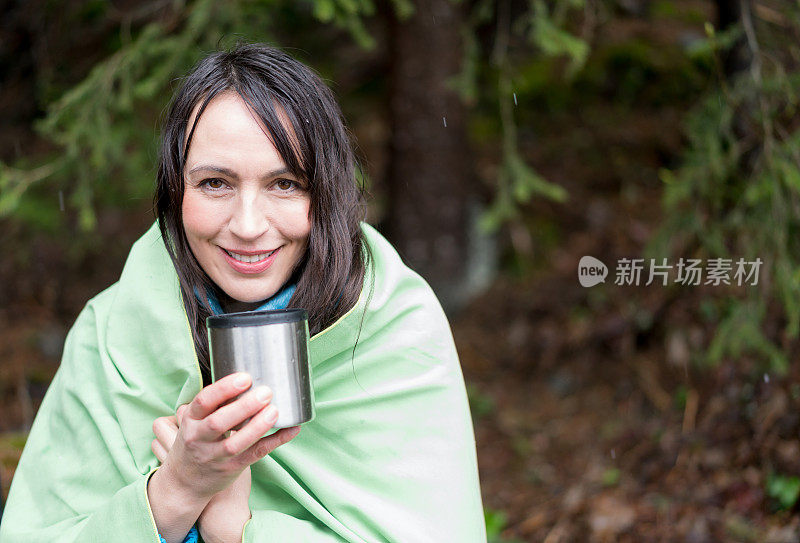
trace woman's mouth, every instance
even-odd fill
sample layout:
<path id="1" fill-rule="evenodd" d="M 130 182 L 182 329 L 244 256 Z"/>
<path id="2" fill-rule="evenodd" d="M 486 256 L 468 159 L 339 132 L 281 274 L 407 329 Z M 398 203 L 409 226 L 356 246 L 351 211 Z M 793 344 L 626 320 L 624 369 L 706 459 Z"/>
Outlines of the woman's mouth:
<path id="1" fill-rule="evenodd" d="M 271 265 L 280 249 L 280 247 L 270 251 L 258 251 L 235 252 L 219 247 L 229 265 L 237 272 L 248 274 L 254 274 L 263 272 Z"/>
<path id="2" fill-rule="evenodd" d="M 275 250 L 270 251 L 256 254 L 247 254 L 237 253 L 223 249 L 230 256 L 236 260 L 240 262 L 247 263 L 254 263 L 264 259 L 270 256 Z"/>

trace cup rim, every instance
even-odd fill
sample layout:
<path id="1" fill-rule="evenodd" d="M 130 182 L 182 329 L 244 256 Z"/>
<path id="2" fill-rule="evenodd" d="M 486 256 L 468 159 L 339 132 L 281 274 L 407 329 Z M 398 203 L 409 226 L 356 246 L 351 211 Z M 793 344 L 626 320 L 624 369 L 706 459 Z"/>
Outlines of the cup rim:
<path id="1" fill-rule="evenodd" d="M 294 308 L 290 309 L 267 310 L 229 313 L 210 316 L 206 319 L 206 324 L 207 328 L 229 328 L 300 322 L 308 320 L 307 310 L 300 308 Z"/>

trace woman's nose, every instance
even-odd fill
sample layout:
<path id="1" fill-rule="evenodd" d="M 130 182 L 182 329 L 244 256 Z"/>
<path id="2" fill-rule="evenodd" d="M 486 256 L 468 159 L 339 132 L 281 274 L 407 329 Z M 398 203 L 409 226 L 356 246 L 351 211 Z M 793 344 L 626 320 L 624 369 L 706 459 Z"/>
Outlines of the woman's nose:
<path id="1" fill-rule="evenodd" d="M 231 232 L 238 237 L 244 240 L 255 240 L 263 234 L 268 231 L 270 227 L 267 210 L 264 204 L 257 196 L 253 195 L 241 194 L 236 199 L 236 204 L 229 225 Z"/>

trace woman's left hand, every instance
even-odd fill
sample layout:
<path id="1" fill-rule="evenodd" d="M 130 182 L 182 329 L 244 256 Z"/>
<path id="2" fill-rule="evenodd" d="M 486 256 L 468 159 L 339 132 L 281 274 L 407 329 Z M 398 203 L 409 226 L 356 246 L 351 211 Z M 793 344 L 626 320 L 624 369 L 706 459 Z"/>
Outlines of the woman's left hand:
<path id="1" fill-rule="evenodd" d="M 251 518 L 248 501 L 251 487 L 251 473 L 249 465 L 233 483 L 226 488 L 214 495 L 201 514 L 197 521 L 197 526 L 201 536 L 206 543 L 212 543 L 241 542 L 244 524 Z M 186 404 L 178 408 L 176 415 L 157 418 L 154 428 L 157 438 L 152 442 L 151 447 L 158 460 L 163 463 L 175 440 L 182 417 L 186 409 Z"/>

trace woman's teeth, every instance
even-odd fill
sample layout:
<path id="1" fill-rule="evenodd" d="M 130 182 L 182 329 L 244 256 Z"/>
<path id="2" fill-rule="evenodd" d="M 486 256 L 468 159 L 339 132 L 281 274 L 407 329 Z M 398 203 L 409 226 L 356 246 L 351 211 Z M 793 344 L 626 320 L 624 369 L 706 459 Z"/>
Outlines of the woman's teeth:
<path id="1" fill-rule="evenodd" d="M 226 253 L 234 259 L 240 262 L 247 263 L 254 263 L 262 260 L 268 257 L 274 253 L 274 250 L 272 251 L 254 255 L 242 255 L 235 253 L 226 250 Z"/>

